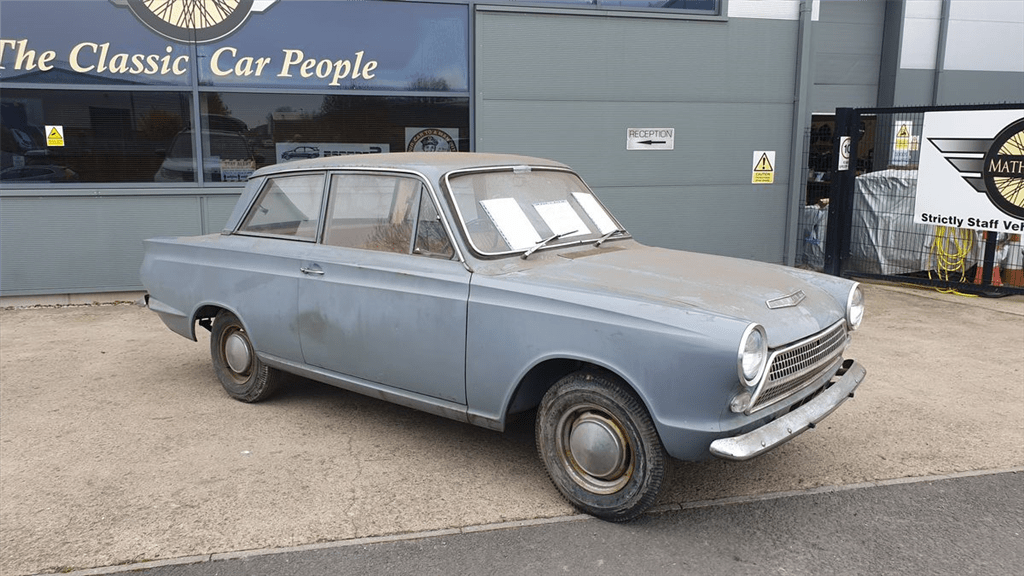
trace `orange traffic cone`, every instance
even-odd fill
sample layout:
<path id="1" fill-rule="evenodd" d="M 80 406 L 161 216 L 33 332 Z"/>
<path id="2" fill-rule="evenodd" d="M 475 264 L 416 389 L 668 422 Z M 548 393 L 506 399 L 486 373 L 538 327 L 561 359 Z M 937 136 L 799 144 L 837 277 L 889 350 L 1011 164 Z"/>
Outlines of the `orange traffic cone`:
<path id="1" fill-rule="evenodd" d="M 991 286 L 1002 286 L 1002 281 L 1000 275 L 1000 266 L 994 265 L 992 271 Z M 979 264 L 976 268 L 976 272 L 974 284 L 983 284 L 983 276 L 984 266 Z"/>

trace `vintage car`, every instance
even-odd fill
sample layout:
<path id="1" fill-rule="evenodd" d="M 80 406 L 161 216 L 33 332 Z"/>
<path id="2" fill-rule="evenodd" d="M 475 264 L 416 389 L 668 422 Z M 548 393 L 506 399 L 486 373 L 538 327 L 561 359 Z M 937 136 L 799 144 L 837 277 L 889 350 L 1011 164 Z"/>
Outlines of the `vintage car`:
<path id="1" fill-rule="evenodd" d="M 196 323 L 209 330 L 213 369 L 229 396 L 248 403 L 270 398 L 286 372 L 500 432 L 515 415 L 535 415 L 536 446 L 555 486 L 576 508 L 601 518 L 622 522 L 641 514 L 658 496 L 667 456 L 688 461 L 716 457 L 743 461 L 778 446 L 818 423 L 851 396 L 866 375 L 863 366 L 842 356 L 864 313 L 863 297 L 857 282 L 777 265 L 645 246 L 633 239 L 574 171 L 557 162 L 522 156 L 468 153 L 397 153 L 312 159 L 265 167 L 253 173 L 223 231 L 209 236 L 147 239 L 141 273 L 149 306 L 173 332 L 196 341 Z"/>

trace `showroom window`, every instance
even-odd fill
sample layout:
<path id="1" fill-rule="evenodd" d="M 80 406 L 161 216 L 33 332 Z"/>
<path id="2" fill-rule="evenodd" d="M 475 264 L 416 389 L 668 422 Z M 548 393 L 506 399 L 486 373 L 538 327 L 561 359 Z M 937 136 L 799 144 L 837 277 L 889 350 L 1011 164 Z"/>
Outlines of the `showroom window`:
<path id="1" fill-rule="evenodd" d="M 470 151 L 469 46 L 469 4 L 450 2 L 352 2 L 304 0 L 228 3 L 223 7 L 237 27 L 206 39 L 195 29 L 186 38 L 170 32 L 157 5 L 149 2 L 44 0 L 3 0 L 3 18 L 0 22 L 0 146 L 0 174 L 4 187 L 31 187 L 56 183 L 85 188 L 93 184 L 118 184 L 170 189 L 184 187 L 239 187 L 261 166 L 307 158 L 402 151 Z M 40 18 L 41 14 L 61 14 L 61 19 Z"/>
<path id="2" fill-rule="evenodd" d="M 154 182 L 173 146 L 180 146 L 180 136 L 191 124 L 192 96 L 186 92 L 108 91 L 4 88 L 0 97 L 0 161 L 0 179 L 6 184 L 50 182 L 109 183 L 131 183 Z M 60 126 L 61 146 L 52 145 L 46 127 Z M 33 166 L 36 171 L 19 170 Z M 37 172 L 42 168 L 48 170 L 43 174 Z"/>
<path id="3" fill-rule="evenodd" d="M 244 181 L 254 169 L 271 164 L 310 158 L 419 150 L 432 146 L 435 150 L 448 151 L 469 150 L 469 98 L 394 96 L 361 96 L 345 95 L 200 92 L 204 180 L 208 182 Z"/>

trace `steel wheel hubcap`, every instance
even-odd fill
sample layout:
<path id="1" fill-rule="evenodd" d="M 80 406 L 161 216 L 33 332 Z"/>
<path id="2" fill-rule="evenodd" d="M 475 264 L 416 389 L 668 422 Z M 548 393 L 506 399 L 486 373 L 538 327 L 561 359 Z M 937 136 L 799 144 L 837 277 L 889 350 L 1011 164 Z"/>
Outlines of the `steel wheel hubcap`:
<path id="1" fill-rule="evenodd" d="M 618 427 L 615 423 L 597 414 L 586 413 L 574 422 L 569 437 L 569 448 L 574 461 L 587 474 L 605 480 L 612 479 L 620 475 L 624 470 L 627 458 L 626 441 Z"/>
<path id="2" fill-rule="evenodd" d="M 575 483 L 593 494 L 613 494 L 624 488 L 632 478 L 635 459 L 628 436 L 620 423 L 596 405 L 586 404 L 564 413 L 557 426 L 556 447 L 564 470 Z"/>
<path id="3" fill-rule="evenodd" d="M 244 374 L 250 367 L 252 356 L 250 347 L 244 334 L 236 331 L 231 334 L 225 339 L 224 348 L 225 361 L 230 369 L 237 374 Z"/>

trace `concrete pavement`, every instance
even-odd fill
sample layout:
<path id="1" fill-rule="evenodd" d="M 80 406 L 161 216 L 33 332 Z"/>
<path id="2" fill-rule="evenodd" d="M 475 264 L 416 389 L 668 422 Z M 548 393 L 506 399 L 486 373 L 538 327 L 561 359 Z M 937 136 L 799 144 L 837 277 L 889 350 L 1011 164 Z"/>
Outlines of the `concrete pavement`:
<path id="1" fill-rule="evenodd" d="M 224 552 L 285 547 L 575 514 L 548 481 L 533 444 L 532 423 L 526 421 L 498 434 L 296 378 L 278 398 L 250 406 L 229 399 L 218 384 L 209 361 L 208 339 L 193 343 L 169 332 L 150 311 L 129 305 L 7 310 L 0 315 L 0 574 L 31 574 Z M 865 364 L 869 377 L 856 396 L 817 428 L 751 462 L 671 463 L 659 503 L 670 508 L 692 502 L 891 479 L 1021 467 L 1024 455 L 1024 298 L 981 299 L 889 285 L 866 285 L 868 315 L 848 354 Z"/>

